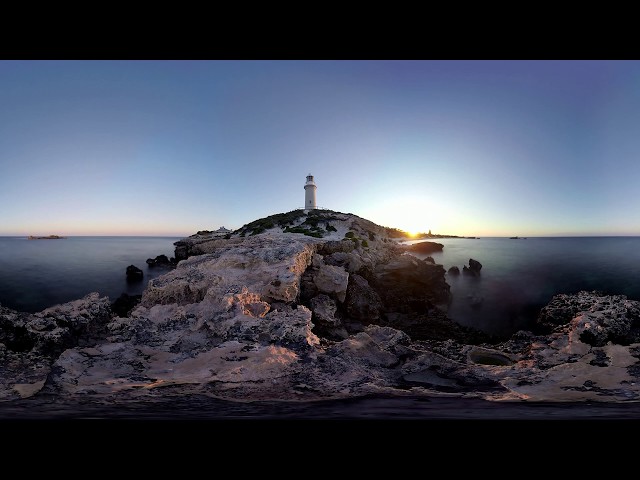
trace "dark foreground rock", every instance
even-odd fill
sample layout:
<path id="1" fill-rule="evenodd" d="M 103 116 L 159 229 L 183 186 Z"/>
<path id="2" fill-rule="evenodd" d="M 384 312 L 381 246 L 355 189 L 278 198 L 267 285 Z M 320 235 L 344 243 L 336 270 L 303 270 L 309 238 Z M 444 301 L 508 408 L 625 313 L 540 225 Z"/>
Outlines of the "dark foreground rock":
<path id="1" fill-rule="evenodd" d="M 142 281 L 144 275 L 142 270 L 134 265 L 129 265 L 126 269 L 126 275 L 127 281 L 136 282 Z"/>
<path id="2" fill-rule="evenodd" d="M 155 257 L 154 259 L 150 258 L 145 261 L 149 267 L 174 267 L 176 263 L 174 258 L 169 259 L 166 255 L 162 254 Z"/>
<path id="3" fill-rule="evenodd" d="M 126 317 L 133 308 L 140 302 L 142 295 L 129 295 L 126 293 L 122 293 L 111 305 L 111 311 L 116 315 L 122 317 Z"/>
<path id="4" fill-rule="evenodd" d="M 482 268 L 482 264 L 479 262 L 473 259 L 469 259 L 469 266 L 463 266 L 463 274 L 476 277 L 480 276 L 480 271 Z"/>

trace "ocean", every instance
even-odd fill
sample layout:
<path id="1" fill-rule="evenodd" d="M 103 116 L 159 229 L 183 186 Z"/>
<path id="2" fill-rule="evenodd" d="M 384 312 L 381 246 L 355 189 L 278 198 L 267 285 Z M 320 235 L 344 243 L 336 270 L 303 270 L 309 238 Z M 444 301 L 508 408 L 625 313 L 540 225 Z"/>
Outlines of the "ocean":
<path id="1" fill-rule="evenodd" d="M 28 240 L 24 237 L 0 237 L 0 304 L 11 309 L 33 313 L 54 305 L 80 298 L 89 293 L 96 291 L 114 301 L 123 293 L 131 295 L 141 294 L 150 280 L 169 271 L 161 267 L 149 268 L 145 260 L 164 254 L 170 258 L 175 255 L 173 243 L 180 237 L 89 236 L 79 236 L 59 239 Z M 143 270 L 143 281 L 130 283 L 126 280 L 126 267 L 132 264 Z"/>
<path id="2" fill-rule="evenodd" d="M 530 326 L 540 310 L 557 293 L 571 293 L 583 290 L 596 290 L 611 294 L 625 294 L 629 299 L 640 300 L 640 237 L 586 237 L 530 238 L 525 239 L 491 238 L 469 239 L 460 238 L 432 239 L 444 245 L 443 252 L 431 254 L 435 261 L 448 269 L 455 265 L 461 269 L 472 258 L 479 261 L 483 266 L 479 277 L 445 275 L 453 296 L 447 314 L 460 324 L 473 327 L 494 335 L 507 335 Z M 36 312 L 48 307 L 79 298 L 95 290 L 113 301 L 122 293 L 140 294 L 150 280 L 168 271 L 160 267 L 149 268 L 145 260 L 161 254 L 173 257 L 175 237 L 104 237 L 72 237 L 56 240 L 28 240 L 24 237 L 0 237 L 0 304 L 19 311 Z M 128 283 L 125 274 L 126 268 L 130 263 L 144 270 L 144 280 L 137 283 Z M 428 255 L 415 255 L 423 259 Z"/>
<path id="3" fill-rule="evenodd" d="M 554 294 L 596 290 L 608 294 L 622 294 L 633 300 L 640 300 L 640 237 L 529 237 L 525 239 L 493 238 L 468 239 L 462 238 L 430 239 L 444 245 L 443 251 L 431 255 L 437 264 L 442 264 L 446 270 L 457 265 L 461 272 L 460 276 L 446 275 L 446 279 L 451 288 L 453 298 L 448 311 L 448 316 L 463 325 L 474 327 L 494 335 L 508 335 L 531 326 L 541 308 L 551 300 Z M 482 265 L 480 277 L 471 277 L 462 274 L 462 266 L 468 264 L 470 258 L 479 261 Z M 415 255 L 422 259 L 428 255 Z"/>

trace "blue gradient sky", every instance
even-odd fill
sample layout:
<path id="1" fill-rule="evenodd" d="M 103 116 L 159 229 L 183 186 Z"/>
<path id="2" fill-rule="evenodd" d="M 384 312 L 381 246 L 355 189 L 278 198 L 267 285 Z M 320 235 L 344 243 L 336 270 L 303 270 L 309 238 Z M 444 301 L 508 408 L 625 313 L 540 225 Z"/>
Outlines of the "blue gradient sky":
<path id="1" fill-rule="evenodd" d="M 189 235 L 200 229 L 237 228 L 259 217 L 303 207 L 305 175 L 315 175 L 319 206 L 352 213 L 389 227 L 470 236 L 605 235 L 640 235 L 640 61 L 11 61 L 0 61 L 0 235 Z"/>

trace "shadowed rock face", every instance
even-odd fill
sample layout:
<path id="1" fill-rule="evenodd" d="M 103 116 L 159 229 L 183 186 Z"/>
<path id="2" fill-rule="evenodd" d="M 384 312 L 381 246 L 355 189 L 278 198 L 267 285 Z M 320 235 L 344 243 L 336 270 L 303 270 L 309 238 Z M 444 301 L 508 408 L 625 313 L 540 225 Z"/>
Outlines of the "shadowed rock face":
<path id="1" fill-rule="evenodd" d="M 141 295 L 129 295 L 123 292 L 111 305 L 111 309 L 114 314 L 121 317 L 126 317 L 133 308 L 139 303 L 141 299 Z"/>
<path id="2" fill-rule="evenodd" d="M 143 271 L 137 267 L 133 265 L 129 265 L 126 269 L 126 276 L 127 280 L 131 282 L 135 282 L 142 281 L 143 277 Z"/>
<path id="3" fill-rule="evenodd" d="M 469 259 L 469 266 L 463 266 L 463 274 L 472 276 L 476 276 L 476 277 L 480 275 L 480 271 L 482 267 L 481 263 L 473 259 Z"/>
<path id="4" fill-rule="evenodd" d="M 349 317 L 358 321 L 366 325 L 370 323 L 379 323 L 384 308 L 380 297 L 376 291 L 370 286 L 366 279 L 356 274 L 352 274 L 349 278 L 349 284 L 347 289 L 346 302 L 345 306 Z"/>
<path id="5" fill-rule="evenodd" d="M 436 252 L 439 252 L 443 250 L 444 245 L 436 242 L 425 241 L 423 242 L 419 242 L 408 246 L 407 249 L 408 251 L 418 253 L 424 254 L 428 254 Z"/>
<path id="6" fill-rule="evenodd" d="M 168 395 L 195 394 L 242 400 L 274 399 L 285 400 L 335 398 L 384 393 L 402 395 L 410 389 L 412 395 L 462 395 L 493 400 L 576 401 L 637 401 L 640 397 L 640 340 L 638 336 L 640 303 L 618 296 L 604 296 L 586 292 L 555 297 L 539 319 L 551 332 L 541 335 L 520 331 L 506 342 L 490 344 L 487 337 L 451 322 L 437 305 L 448 302 L 449 294 L 442 267 L 406 255 L 377 230 L 360 218 L 344 214 L 334 225 L 338 237 L 351 230 L 362 238 L 366 231 L 373 232 L 366 247 L 334 238 L 320 239 L 297 234 L 267 233 L 201 244 L 212 251 L 182 260 L 175 269 L 151 281 L 140 302 L 126 317 L 113 314 L 108 299 L 93 295 L 31 315 L 0 308 L 0 400 L 6 401 L 44 393 L 69 398 L 93 398 L 97 401 L 150 399 Z"/>
<path id="7" fill-rule="evenodd" d="M 420 260 L 410 255 L 401 255 L 387 263 L 378 265 L 375 270 L 372 285 L 381 298 L 386 310 L 391 311 L 405 313 L 415 312 L 424 313 L 437 304 L 447 304 L 450 299 L 450 288 L 444 277 L 445 271 L 443 265 L 435 265 Z"/>

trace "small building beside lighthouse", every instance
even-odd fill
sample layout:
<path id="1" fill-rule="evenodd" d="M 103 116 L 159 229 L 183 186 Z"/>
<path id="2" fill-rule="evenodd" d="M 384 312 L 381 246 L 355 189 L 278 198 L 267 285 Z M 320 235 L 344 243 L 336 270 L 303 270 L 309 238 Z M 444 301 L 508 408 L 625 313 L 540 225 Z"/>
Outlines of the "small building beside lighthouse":
<path id="1" fill-rule="evenodd" d="M 314 181 L 314 177 L 310 174 L 306 178 L 306 182 L 304 186 L 305 194 L 305 204 L 304 209 L 317 209 L 316 194 L 317 187 Z"/>

